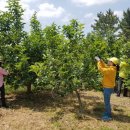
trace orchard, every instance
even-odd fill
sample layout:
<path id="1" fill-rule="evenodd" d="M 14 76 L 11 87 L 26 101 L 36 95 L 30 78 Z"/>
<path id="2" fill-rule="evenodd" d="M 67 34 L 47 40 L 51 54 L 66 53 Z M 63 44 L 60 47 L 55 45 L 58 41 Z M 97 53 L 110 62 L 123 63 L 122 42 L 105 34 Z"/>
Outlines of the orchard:
<path id="1" fill-rule="evenodd" d="M 30 32 L 24 31 L 24 25 L 22 17 L 24 13 L 24 11 L 18 0 L 8 0 L 7 3 L 7 11 L 0 11 L 0 55 L 4 60 L 4 67 L 9 70 L 10 75 L 6 79 L 6 84 L 15 89 L 22 87 L 26 88 L 28 93 L 31 93 L 32 88 L 40 88 L 42 91 L 47 90 L 61 96 L 76 92 L 77 97 L 82 110 L 82 104 L 80 96 L 80 90 L 100 90 L 100 75 L 99 75 L 94 57 L 98 55 L 103 59 L 106 60 L 107 58 L 115 56 L 121 60 L 125 60 L 130 64 L 130 11 L 129 7 L 123 14 L 123 18 L 121 20 L 115 15 L 111 9 L 102 14 L 102 12 L 98 13 L 95 22 L 92 26 L 92 31 L 86 35 L 84 32 L 84 24 L 80 23 L 81 22 L 73 18 L 70 23 L 62 26 L 56 25 L 54 22 L 50 25 L 43 28 L 37 18 L 37 14 L 35 11 L 30 21 Z M 130 72 L 126 83 L 129 89 L 130 87 Z"/>

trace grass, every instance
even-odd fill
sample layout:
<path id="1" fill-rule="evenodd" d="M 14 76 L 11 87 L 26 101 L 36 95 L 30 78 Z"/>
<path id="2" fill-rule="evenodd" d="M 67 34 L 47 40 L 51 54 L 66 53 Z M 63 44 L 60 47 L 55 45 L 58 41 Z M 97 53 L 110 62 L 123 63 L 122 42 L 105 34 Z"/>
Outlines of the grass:
<path id="1" fill-rule="evenodd" d="M 7 95 L 6 94 L 7 103 L 9 104 L 10 108 L 11 109 L 6 109 L 0 108 L 0 129 L 3 130 L 130 130 L 130 98 L 124 97 L 116 97 L 113 93 L 111 100 L 113 116 L 113 120 L 109 122 L 104 122 L 100 119 L 104 110 L 103 97 L 101 92 L 87 91 L 82 91 L 81 94 L 82 101 L 84 105 L 84 111 L 82 114 L 79 112 L 79 108 L 76 96 L 73 94 L 67 97 L 58 97 L 55 99 L 52 98 L 51 94 L 44 92 L 35 93 L 28 95 L 23 91 L 21 92 L 15 93 L 11 93 Z"/>

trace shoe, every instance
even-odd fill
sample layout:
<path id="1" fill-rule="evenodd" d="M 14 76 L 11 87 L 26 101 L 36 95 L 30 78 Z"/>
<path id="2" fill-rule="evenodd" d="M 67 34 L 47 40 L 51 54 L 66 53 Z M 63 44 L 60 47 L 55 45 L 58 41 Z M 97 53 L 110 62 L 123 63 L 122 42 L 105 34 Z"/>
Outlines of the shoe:
<path id="1" fill-rule="evenodd" d="M 117 94 L 117 97 L 120 97 L 120 94 Z"/>
<path id="2" fill-rule="evenodd" d="M 112 120 L 112 118 L 108 116 L 103 116 L 102 119 L 104 121 L 108 121 Z"/>
<path id="3" fill-rule="evenodd" d="M 6 105 L 2 105 L 3 108 L 8 108 L 10 107 Z"/>

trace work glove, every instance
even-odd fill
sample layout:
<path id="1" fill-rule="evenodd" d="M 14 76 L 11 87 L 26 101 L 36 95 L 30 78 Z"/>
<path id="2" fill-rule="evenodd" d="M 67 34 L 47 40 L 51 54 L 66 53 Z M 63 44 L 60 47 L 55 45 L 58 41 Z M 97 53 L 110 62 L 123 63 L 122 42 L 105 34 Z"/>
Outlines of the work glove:
<path id="1" fill-rule="evenodd" d="M 95 59 L 98 61 L 102 60 L 97 56 L 95 56 Z"/>

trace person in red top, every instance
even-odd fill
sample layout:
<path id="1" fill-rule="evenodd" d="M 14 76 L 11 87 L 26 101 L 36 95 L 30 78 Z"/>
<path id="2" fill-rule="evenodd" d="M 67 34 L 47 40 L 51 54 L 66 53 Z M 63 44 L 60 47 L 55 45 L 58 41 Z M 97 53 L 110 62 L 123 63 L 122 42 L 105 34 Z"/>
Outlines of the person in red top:
<path id="1" fill-rule="evenodd" d="M 8 75 L 8 72 L 4 69 L 2 68 L 2 64 L 3 62 L 1 58 L 0 60 L 0 85 L 1 97 L 2 107 L 8 108 L 8 106 L 6 104 L 5 98 L 5 94 L 4 81 L 4 76 Z"/>

